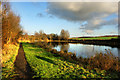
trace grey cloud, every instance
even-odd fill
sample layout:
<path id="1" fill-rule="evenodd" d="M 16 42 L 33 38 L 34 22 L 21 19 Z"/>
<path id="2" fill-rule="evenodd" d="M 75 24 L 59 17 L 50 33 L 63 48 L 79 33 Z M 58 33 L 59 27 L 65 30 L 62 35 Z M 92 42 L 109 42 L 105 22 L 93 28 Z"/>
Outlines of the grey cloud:
<path id="1" fill-rule="evenodd" d="M 93 32 L 93 30 L 85 30 L 85 33 L 90 34 L 94 33 Z"/>
<path id="2" fill-rule="evenodd" d="M 85 29 L 85 27 L 81 27 L 78 29 Z"/>
<path id="3" fill-rule="evenodd" d="M 85 27 L 88 31 L 89 30 L 99 29 L 103 26 L 108 25 L 117 25 L 118 23 L 118 19 L 116 18 L 108 21 L 104 20 L 91 20 L 87 22 L 91 24 L 86 24 Z M 99 22 L 96 22 L 97 21 Z"/>
<path id="4" fill-rule="evenodd" d="M 120 36 L 120 1 L 118 4 L 118 14 L 119 12 L 118 17 L 118 33 Z"/>
<path id="5" fill-rule="evenodd" d="M 37 16 L 39 17 L 43 17 L 45 16 L 41 13 L 38 13 Z"/>
<path id="6" fill-rule="evenodd" d="M 54 16 L 50 15 L 49 18 L 54 18 Z"/>
<path id="7" fill-rule="evenodd" d="M 101 20 L 104 18 L 114 13 L 115 14 L 117 14 L 118 8 L 118 3 L 108 2 L 50 2 L 49 4 L 48 2 L 48 7 L 49 11 L 48 9 L 47 13 L 53 15 L 62 19 L 68 20 L 69 21 L 82 23 L 81 22 L 87 21 L 88 23 L 89 24 L 85 25 L 85 29 L 91 30 L 94 29 L 99 29 L 101 26 L 106 25 L 112 25 L 117 23 L 113 21 L 115 21 L 114 19 L 110 21 Z"/>

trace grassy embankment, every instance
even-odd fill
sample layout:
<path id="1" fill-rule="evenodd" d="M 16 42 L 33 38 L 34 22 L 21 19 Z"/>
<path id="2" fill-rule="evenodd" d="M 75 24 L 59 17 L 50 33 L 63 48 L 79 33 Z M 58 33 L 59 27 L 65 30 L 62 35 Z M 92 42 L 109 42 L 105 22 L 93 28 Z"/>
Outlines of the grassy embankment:
<path id="1" fill-rule="evenodd" d="M 70 62 L 72 61 L 67 60 L 63 57 L 61 57 L 57 54 L 54 54 L 50 52 L 46 52 L 45 49 L 39 47 L 32 44 L 27 43 L 23 43 L 23 50 L 24 48 L 26 58 L 30 66 L 34 73 L 33 79 L 34 78 L 109 78 L 112 76 L 108 74 L 107 75 L 105 70 L 101 70 L 97 68 L 91 69 L 93 70 L 85 69 L 84 67 L 79 65 L 74 61 Z M 114 77 L 116 77 L 115 75 Z"/>
<path id="2" fill-rule="evenodd" d="M 73 42 L 84 41 L 91 40 L 89 41 L 102 40 L 110 40 L 115 39 L 115 40 L 119 38 L 117 37 L 91 37 L 79 38 L 75 37 L 77 38 L 70 38 L 66 40 L 49 40 L 45 41 L 43 40 L 39 42 Z M 37 41 L 36 40 L 36 42 L 37 42 Z"/>
<path id="3" fill-rule="evenodd" d="M 19 45 L 18 43 L 17 45 L 9 44 L 7 45 L 6 43 L 4 46 L 4 49 L 2 49 L 2 62 L 1 60 L 2 64 L 2 78 L 3 80 L 6 79 L 4 80 L 12 78 L 16 75 L 14 71 L 14 62 L 18 53 Z"/>
<path id="4" fill-rule="evenodd" d="M 72 40 L 106 40 L 117 39 L 119 37 L 90 37 L 86 38 L 69 38 Z"/>

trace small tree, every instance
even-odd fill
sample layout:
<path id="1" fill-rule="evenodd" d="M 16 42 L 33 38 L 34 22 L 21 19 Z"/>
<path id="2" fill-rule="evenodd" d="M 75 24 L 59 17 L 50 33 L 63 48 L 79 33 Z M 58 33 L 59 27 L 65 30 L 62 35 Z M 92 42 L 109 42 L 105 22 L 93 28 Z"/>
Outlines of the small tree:
<path id="1" fill-rule="evenodd" d="M 41 41 L 43 39 L 43 35 L 44 33 L 41 29 L 39 32 L 39 40 Z"/>
<path id="2" fill-rule="evenodd" d="M 39 40 L 39 33 L 37 32 L 35 32 L 34 37 L 35 35 L 35 40 Z"/>
<path id="3" fill-rule="evenodd" d="M 66 29 L 66 31 L 63 29 L 62 28 L 60 35 L 61 40 L 65 40 L 69 38 L 70 36 L 68 31 Z"/>

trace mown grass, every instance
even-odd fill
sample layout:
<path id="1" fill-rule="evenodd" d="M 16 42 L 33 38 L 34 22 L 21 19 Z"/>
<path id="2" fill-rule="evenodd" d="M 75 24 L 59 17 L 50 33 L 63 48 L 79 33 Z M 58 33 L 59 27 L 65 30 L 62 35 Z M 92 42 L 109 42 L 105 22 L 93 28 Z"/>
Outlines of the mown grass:
<path id="1" fill-rule="evenodd" d="M 111 75 L 108 74 L 107 75 L 105 70 L 101 70 L 96 68 L 92 69 L 93 70 L 86 69 L 82 66 L 79 65 L 74 62 L 72 62 L 63 58 L 64 57 L 61 57 L 57 54 L 49 53 L 51 52 L 46 52 L 45 49 L 41 48 L 38 47 L 32 44 L 27 43 L 23 43 L 23 47 L 25 54 L 27 60 L 30 66 L 34 73 L 33 76 L 33 78 L 110 78 Z"/>
<path id="2" fill-rule="evenodd" d="M 14 71 L 14 62 L 18 53 L 19 45 L 20 44 L 15 45 L 11 44 L 7 44 L 9 45 L 5 45 L 3 50 L 2 51 L 2 80 L 6 80 L 13 79 L 13 77 L 17 75 Z"/>
<path id="3" fill-rule="evenodd" d="M 93 37 L 89 38 L 70 38 L 73 40 L 106 40 L 117 39 L 119 37 Z"/>

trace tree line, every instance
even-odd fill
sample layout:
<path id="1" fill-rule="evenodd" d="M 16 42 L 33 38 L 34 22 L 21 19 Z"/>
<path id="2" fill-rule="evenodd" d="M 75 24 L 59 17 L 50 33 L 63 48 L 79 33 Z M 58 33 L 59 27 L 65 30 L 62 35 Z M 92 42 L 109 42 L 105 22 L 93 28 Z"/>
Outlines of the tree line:
<path id="1" fill-rule="evenodd" d="M 17 41 L 22 34 L 22 29 L 20 23 L 20 19 L 19 15 L 17 15 L 12 11 L 9 3 L 7 2 L 0 2 L 0 7 L 1 5 L 2 11 L 0 13 L 1 16 L 0 16 L 2 19 L 2 47 L 4 44 L 8 44 L 15 43 L 13 44 L 17 43 Z"/>
<path id="2" fill-rule="evenodd" d="M 52 33 L 50 34 L 48 34 L 44 33 L 41 29 L 39 32 L 35 32 L 34 35 L 28 35 L 26 32 L 21 39 L 24 40 L 30 40 L 32 42 L 36 41 L 40 41 L 44 40 L 42 41 L 55 40 L 68 40 L 70 36 L 69 32 L 66 30 L 62 29 L 60 33 L 60 35 Z"/>

